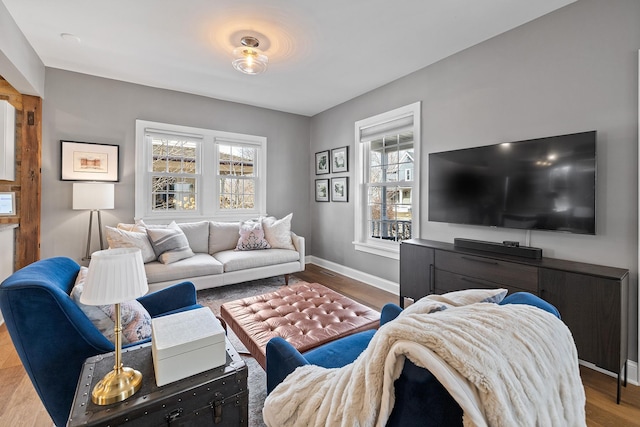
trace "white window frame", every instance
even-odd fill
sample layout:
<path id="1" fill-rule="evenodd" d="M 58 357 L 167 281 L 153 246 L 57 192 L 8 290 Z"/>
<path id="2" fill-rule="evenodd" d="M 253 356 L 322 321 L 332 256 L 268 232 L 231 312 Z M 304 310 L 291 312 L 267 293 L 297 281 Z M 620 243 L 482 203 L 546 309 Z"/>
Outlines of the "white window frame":
<path id="1" fill-rule="evenodd" d="M 266 215 L 267 181 L 267 137 L 219 131 L 208 129 L 141 120 L 136 120 L 136 145 L 135 198 L 134 218 L 153 221 L 194 221 L 201 220 L 234 221 L 254 218 Z M 176 211 L 160 212 L 152 210 L 151 193 L 152 159 L 150 146 L 145 137 L 146 132 L 173 134 L 201 140 L 197 154 L 196 189 L 198 196 L 197 208 L 192 211 Z M 256 175 L 255 204 L 253 209 L 220 209 L 217 142 L 254 146 L 257 150 L 253 173 Z"/>
<path id="2" fill-rule="evenodd" d="M 368 142 L 361 142 L 367 129 L 384 128 L 386 124 L 390 124 L 411 120 L 410 128 L 412 128 L 414 140 L 414 155 L 412 189 L 412 238 L 419 237 L 420 209 L 420 187 L 421 109 L 421 103 L 417 102 L 375 116 L 360 120 L 355 123 L 356 166 L 355 170 L 357 182 L 355 188 L 355 234 L 353 243 L 356 250 L 394 259 L 399 260 L 400 242 L 383 240 L 370 238 L 367 231 L 368 223 L 368 187 L 367 183 L 368 175 L 368 154 L 369 146 Z"/>

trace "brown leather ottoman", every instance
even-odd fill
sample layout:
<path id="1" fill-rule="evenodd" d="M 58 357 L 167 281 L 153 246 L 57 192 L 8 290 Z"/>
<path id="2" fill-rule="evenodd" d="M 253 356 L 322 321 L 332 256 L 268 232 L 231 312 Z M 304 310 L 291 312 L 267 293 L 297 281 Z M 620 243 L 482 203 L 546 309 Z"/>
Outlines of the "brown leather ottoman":
<path id="1" fill-rule="evenodd" d="M 221 316 L 235 333 L 262 367 L 266 369 L 266 344 L 271 338 L 279 336 L 285 339 L 302 353 L 330 341 L 361 331 L 377 328 L 379 324 L 379 313 L 318 283 L 300 283 L 288 287 L 284 287 L 274 292 L 225 303 L 221 306 Z"/>

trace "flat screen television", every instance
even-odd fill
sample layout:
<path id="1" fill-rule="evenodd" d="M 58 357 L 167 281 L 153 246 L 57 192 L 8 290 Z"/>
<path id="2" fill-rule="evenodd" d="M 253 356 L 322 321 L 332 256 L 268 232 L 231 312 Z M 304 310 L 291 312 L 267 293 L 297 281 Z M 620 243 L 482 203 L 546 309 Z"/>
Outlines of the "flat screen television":
<path id="1" fill-rule="evenodd" d="M 596 215 L 596 131 L 584 132 L 509 143 L 505 143 L 429 154 L 429 221 L 532 230 L 547 230 L 583 234 L 595 234 Z"/>

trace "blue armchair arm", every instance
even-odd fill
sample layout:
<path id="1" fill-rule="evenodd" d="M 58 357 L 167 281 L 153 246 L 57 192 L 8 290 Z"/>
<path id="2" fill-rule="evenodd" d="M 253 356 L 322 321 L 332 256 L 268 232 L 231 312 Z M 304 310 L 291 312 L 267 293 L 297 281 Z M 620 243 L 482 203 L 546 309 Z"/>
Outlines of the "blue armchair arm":
<path id="1" fill-rule="evenodd" d="M 290 374 L 298 367 L 309 364 L 302 354 L 284 339 L 280 337 L 274 337 L 267 343 L 266 350 L 267 382 L 267 392 L 268 394 Z"/>
<path id="2" fill-rule="evenodd" d="M 304 365 L 315 364 L 329 368 L 342 366 L 353 361 L 367 346 L 375 331 L 364 331 L 324 345 L 310 351 L 303 355 L 284 339 L 277 336 L 268 342 L 266 348 L 267 384 L 267 393 L 269 393 L 292 372 L 297 368 Z M 398 305 L 390 303 L 383 307 L 380 320 L 381 326 L 397 317 L 402 310 Z"/>
<path id="3" fill-rule="evenodd" d="M 190 282 L 183 282 L 144 296 L 137 299 L 146 309 L 149 313 L 151 317 L 155 317 L 159 315 L 169 314 L 175 311 L 183 311 L 197 304 L 196 293 L 195 286 Z"/>
<path id="4" fill-rule="evenodd" d="M 382 308 L 380 322 L 380 326 L 381 326 L 396 318 L 401 313 L 403 309 L 397 305 L 392 303 L 388 303 Z"/>

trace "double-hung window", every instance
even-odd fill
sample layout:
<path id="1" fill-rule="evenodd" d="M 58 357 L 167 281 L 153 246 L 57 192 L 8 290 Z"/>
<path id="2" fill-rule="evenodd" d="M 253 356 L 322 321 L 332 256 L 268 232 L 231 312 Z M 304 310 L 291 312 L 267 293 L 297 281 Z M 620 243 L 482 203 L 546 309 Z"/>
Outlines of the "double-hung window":
<path id="1" fill-rule="evenodd" d="M 184 211 L 197 211 L 199 196 L 197 190 L 201 185 L 200 160 L 202 137 L 198 135 L 187 135 L 173 134 L 160 131 L 147 131 L 145 135 L 145 143 L 150 146 L 150 159 L 151 164 L 150 181 L 151 211 L 157 213 L 174 213 Z"/>
<path id="2" fill-rule="evenodd" d="M 246 219 L 266 214 L 266 138 L 256 136 L 137 120 L 136 125 L 136 188 L 135 219 L 179 220 L 214 219 L 219 221 Z"/>
<path id="3" fill-rule="evenodd" d="M 221 139 L 216 141 L 217 188 L 219 189 L 219 210 L 223 211 L 232 210 L 251 210 L 255 208 L 259 181 L 256 174 L 256 162 L 259 152 L 259 146 L 240 142 L 226 141 Z"/>
<path id="4" fill-rule="evenodd" d="M 420 134 L 420 103 L 415 103 L 389 112 L 356 122 L 356 175 L 359 181 L 356 187 L 355 244 L 356 249 L 397 259 L 399 255 L 399 241 L 418 236 L 419 218 Z"/>

